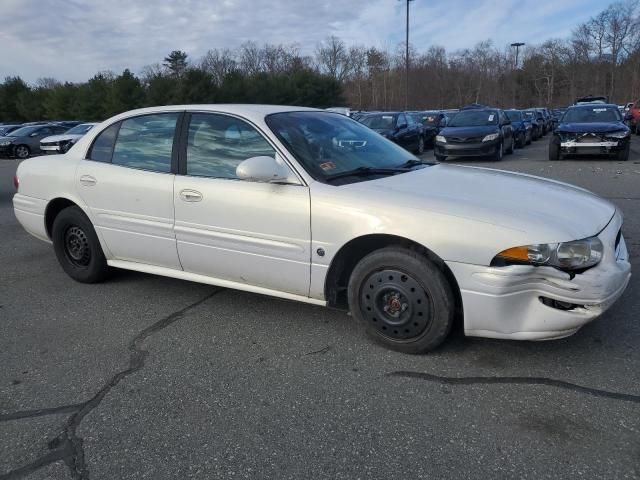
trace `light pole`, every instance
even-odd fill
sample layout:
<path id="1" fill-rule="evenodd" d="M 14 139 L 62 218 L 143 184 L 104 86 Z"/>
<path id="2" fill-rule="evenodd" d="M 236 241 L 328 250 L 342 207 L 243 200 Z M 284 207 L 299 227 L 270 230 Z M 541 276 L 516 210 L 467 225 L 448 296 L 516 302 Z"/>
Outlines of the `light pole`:
<path id="1" fill-rule="evenodd" d="M 406 40 L 405 65 L 406 73 L 405 77 L 406 82 L 405 87 L 405 110 L 409 109 L 408 108 L 409 86 L 409 3 L 414 0 L 406 0 Z"/>
<path id="2" fill-rule="evenodd" d="M 519 49 L 520 47 L 525 45 L 525 43 L 523 42 L 515 42 L 510 44 L 511 47 L 515 47 L 516 49 L 515 61 L 514 68 L 514 74 L 513 97 L 513 106 L 515 109 L 516 105 L 516 97 L 517 79 L 518 59 L 519 53 Z"/>

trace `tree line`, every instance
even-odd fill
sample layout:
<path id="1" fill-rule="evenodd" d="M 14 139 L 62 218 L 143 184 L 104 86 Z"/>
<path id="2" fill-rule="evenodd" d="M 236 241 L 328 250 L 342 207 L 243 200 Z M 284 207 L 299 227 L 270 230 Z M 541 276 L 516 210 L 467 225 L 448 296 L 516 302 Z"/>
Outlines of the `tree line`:
<path id="1" fill-rule="evenodd" d="M 100 72 L 86 82 L 72 83 L 42 77 L 31 86 L 18 77 L 7 77 L 0 85 L 0 121 L 19 121 L 49 119 L 70 119 L 101 120 L 118 113 L 138 107 L 187 103 L 264 103 L 324 107 L 345 105 L 357 110 L 386 110 L 403 109 L 405 104 L 405 43 L 389 50 L 361 45 L 348 45 L 334 35 L 322 42 L 312 55 L 301 55 L 298 45 L 276 45 L 247 42 L 237 49 L 211 49 L 200 59 L 192 62 L 185 51 L 172 51 L 162 62 L 144 67 L 137 76 L 128 69 L 120 73 Z M 637 0 L 615 2 L 587 21 L 578 25 L 562 39 L 549 39 L 540 44 L 524 46 L 516 65 L 515 50 L 509 46 L 498 48 L 488 39 L 470 48 L 449 52 L 443 47 L 435 44 L 422 51 L 411 44 L 409 50 L 409 109 L 454 108 L 473 102 L 506 107 L 546 106 L 551 107 L 570 105 L 576 97 L 592 94 L 609 96 L 612 102 L 623 103 L 640 99 L 640 15 Z"/>

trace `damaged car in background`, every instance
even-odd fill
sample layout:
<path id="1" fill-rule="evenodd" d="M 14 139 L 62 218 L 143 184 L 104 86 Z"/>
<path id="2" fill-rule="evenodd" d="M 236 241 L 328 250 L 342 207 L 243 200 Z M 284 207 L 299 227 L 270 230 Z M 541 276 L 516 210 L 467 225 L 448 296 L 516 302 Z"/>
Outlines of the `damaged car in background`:
<path id="1" fill-rule="evenodd" d="M 71 128 L 62 134 L 43 138 L 40 142 L 40 150 L 46 153 L 65 153 L 85 134 L 98 123 L 83 123 Z"/>
<path id="2" fill-rule="evenodd" d="M 581 104 L 569 107 L 564 114 L 554 132 L 549 145 L 549 160 L 560 160 L 567 155 L 609 155 L 618 160 L 625 161 L 629 159 L 631 130 L 625 123 L 622 115 L 616 105 L 597 103 Z"/>
<path id="3" fill-rule="evenodd" d="M 344 115 L 309 108 L 260 105 L 184 105 L 141 109 L 120 114 L 89 131 L 68 153 L 22 161 L 16 170 L 14 213 L 27 232 L 51 244 L 62 269 L 77 282 L 94 283 L 105 280 L 114 267 L 226 287 L 350 311 L 372 338 L 391 349 L 411 354 L 431 351 L 447 339 L 455 322 L 460 322 L 466 335 L 507 339 L 540 340 L 567 337 L 603 313 L 623 294 L 631 276 L 620 211 L 611 203 L 582 188 L 529 175 L 475 167 L 424 163 L 401 147 Z M 502 148 L 498 127 L 505 121 L 503 112 L 459 112 L 454 119 L 462 126 L 479 123 L 468 114 L 477 113 L 485 124 L 472 136 L 496 136 L 492 149 Z"/>

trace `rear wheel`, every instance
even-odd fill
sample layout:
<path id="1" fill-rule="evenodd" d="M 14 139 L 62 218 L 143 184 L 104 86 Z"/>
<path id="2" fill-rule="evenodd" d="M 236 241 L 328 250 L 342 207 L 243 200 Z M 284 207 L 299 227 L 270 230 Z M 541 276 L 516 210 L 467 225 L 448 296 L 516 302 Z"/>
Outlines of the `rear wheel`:
<path id="1" fill-rule="evenodd" d="M 65 272 L 76 281 L 84 283 L 96 283 L 105 279 L 109 271 L 105 257 L 94 229 L 89 219 L 79 207 L 73 206 L 64 209 L 57 215 L 53 223 L 52 238 L 55 252 L 58 260 Z"/>
<path id="2" fill-rule="evenodd" d="M 349 306 L 354 317 L 364 325 L 369 336 L 389 348 L 406 353 L 423 353 L 440 346 L 452 328 L 455 303 L 451 288 L 442 270 L 434 263 L 415 251 L 399 247 L 388 247 L 373 252 L 362 259 L 357 265 L 352 273 L 348 288 Z"/>
<path id="3" fill-rule="evenodd" d="M 526 136 L 526 137 L 525 145 L 530 145 L 532 142 L 532 133 L 530 130 Z"/>
<path id="4" fill-rule="evenodd" d="M 422 136 L 419 138 L 418 147 L 416 153 L 420 155 L 424 153 L 425 145 L 424 139 Z"/>
<path id="5" fill-rule="evenodd" d="M 515 147 L 515 140 L 513 136 L 512 136 L 509 149 L 508 150 L 504 153 L 509 155 L 514 153 Z"/>

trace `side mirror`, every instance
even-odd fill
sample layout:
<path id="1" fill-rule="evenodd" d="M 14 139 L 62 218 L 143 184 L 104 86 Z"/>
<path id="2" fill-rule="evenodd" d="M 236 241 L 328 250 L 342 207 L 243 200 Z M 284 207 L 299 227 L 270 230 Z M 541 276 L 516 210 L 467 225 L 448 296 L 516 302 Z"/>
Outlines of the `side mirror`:
<path id="1" fill-rule="evenodd" d="M 408 127 L 407 123 L 400 123 L 402 124 L 398 124 L 397 128 L 399 129 L 403 129 Z"/>
<path id="2" fill-rule="evenodd" d="M 29 137 L 36 137 L 40 134 L 38 132 L 34 132 L 30 134 Z"/>
<path id="3" fill-rule="evenodd" d="M 292 179 L 289 169 L 281 160 L 280 162 L 274 158 L 269 156 L 256 156 L 243 161 L 236 167 L 236 176 L 243 180 L 268 183 L 298 183 Z"/>

